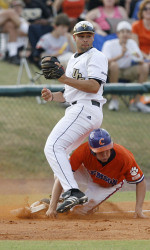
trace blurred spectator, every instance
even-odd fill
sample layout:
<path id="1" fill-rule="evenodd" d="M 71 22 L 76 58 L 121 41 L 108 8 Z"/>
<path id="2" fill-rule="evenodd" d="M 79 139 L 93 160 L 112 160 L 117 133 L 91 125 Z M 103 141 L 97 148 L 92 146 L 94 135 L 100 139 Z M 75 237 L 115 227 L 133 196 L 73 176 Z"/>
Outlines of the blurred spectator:
<path id="1" fill-rule="evenodd" d="M 106 36 L 110 31 L 110 26 L 106 19 L 107 18 L 127 18 L 127 14 L 125 9 L 124 8 L 120 6 L 116 6 L 118 0 L 102 0 L 103 6 L 98 7 L 88 12 L 85 18 L 87 20 L 93 24 L 96 32 L 101 35 Z"/>
<path id="2" fill-rule="evenodd" d="M 20 26 L 18 32 L 17 42 L 17 46 L 18 50 L 20 50 L 26 45 L 28 38 L 28 32 L 29 26 L 29 22 L 26 21 L 22 16 L 23 10 L 23 6 L 24 6 L 22 2 L 23 1 L 17 0 L 12 0 L 11 3 L 11 8 L 13 8 L 18 16 L 19 16 L 20 22 Z"/>
<path id="3" fill-rule="evenodd" d="M 53 6 L 56 12 L 56 13 L 60 13 L 61 12 L 67 14 L 70 20 L 70 26 L 69 30 L 73 30 L 72 29 L 76 23 L 77 23 L 79 18 L 81 17 L 79 16 L 83 13 L 85 6 L 85 0 L 55 0 Z"/>
<path id="4" fill-rule="evenodd" d="M 73 1 L 67 0 L 55 0 L 54 2 L 54 6 L 57 12 L 61 11 L 59 10 L 61 9 L 63 13 L 67 14 L 69 18 L 77 19 L 83 11 L 85 6 L 85 0 L 71 0 Z"/>
<path id="5" fill-rule="evenodd" d="M 137 2 L 139 2 L 139 0 L 119 0 L 119 5 L 125 8 L 128 16 L 130 18 L 134 18 L 133 15 L 133 13 L 136 7 Z"/>
<path id="6" fill-rule="evenodd" d="M 44 25 L 49 25 L 49 24 L 51 20 L 51 14 L 50 10 L 43 1 L 39 0 L 23 0 L 24 4 L 24 8 L 23 17 L 31 23 L 36 23 Z"/>
<path id="7" fill-rule="evenodd" d="M 139 19 L 140 20 L 135 21 L 132 25 L 132 27 L 133 37 L 139 46 L 143 54 L 144 60 L 150 62 L 150 0 L 145 0 L 143 1 L 142 2 L 140 6 L 139 13 L 138 15 Z"/>
<path id="8" fill-rule="evenodd" d="M 109 82 L 112 83 L 118 83 L 120 78 L 128 80 L 132 82 L 136 80 L 140 83 L 142 83 L 147 80 L 148 76 L 148 66 L 147 64 L 143 62 L 143 57 L 141 52 L 136 42 L 132 39 L 131 38 L 131 30 L 132 28 L 130 23 L 125 21 L 121 21 L 117 26 L 117 33 L 118 37 L 119 38 L 108 41 L 105 42 L 103 48 L 102 47 L 102 52 L 107 56 L 109 64 Z M 135 102 L 130 106 L 130 110 L 133 111 L 150 112 L 150 107 L 148 107 L 140 102 L 140 95 L 136 95 Z M 109 104 L 109 110 L 116 110 L 116 112 L 119 108 L 119 104 L 118 100 L 116 96 L 112 96 L 112 99 Z"/>
<path id="9" fill-rule="evenodd" d="M 142 0 L 138 0 L 136 4 L 135 5 L 133 12 L 131 16 L 132 18 L 138 20 L 139 18 L 138 19 L 138 14 L 141 2 L 142 2 Z"/>
<path id="10" fill-rule="evenodd" d="M 86 2 L 87 10 L 89 11 L 93 9 L 103 5 L 101 1 L 99 0 L 93 0 L 95 1 L 91 0 L 87 0 Z"/>
<path id="11" fill-rule="evenodd" d="M 68 61 L 73 53 L 77 50 L 76 49 L 72 36 L 68 31 L 70 22 L 68 17 L 66 14 L 62 13 L 63 14 L 58 14 L 55 18 L 54 23 L 54 27 L 53 31 L 42 36 L 38 42 L 36 46 L 36 52 L 34 55 L 34 61 L 38 64 L 40 61 L 40 56 L 47 56 L 45 55 L 55 56 L 59 59 L 62 65 L 66 68 Z"/>
<path id="12" fill-rule="evenodd" d="M 17 55 L 18 49 L 19 45 L 20 46 L 18 38 L 22 36 L 26 36 L 28 32 L 28 24 L 24 19 L 20 17 L 22 9 L 22 1 L 16 0 L 17 1 L 12 1 L 12 2 L 9 9 L 0 11 L 0 22 L 1 32 L 6 33 L 8 34 L 7 53 L 6 59 L 11 63 L 19 65 L 20 61 Z"/>
<path id="13" fill-rule="evenodd" d="M 0 0 L 0 9 L 3 8 L 1 9 L 5 9 L 9 8 L 9 4 L 8 0 Z"/>
<path id="14" fill-rule="evenodd" d="M 53 29 L 52 23 L 51 25 L 32 24 L 29 27 L 28 35 L 30 44 L 31 46 L 31 51 L 30 58 L 29 58 L 32 63 L 32 61 L 34 62 L 33 58 L 35 53 L 36 53 L 36 45 L 41 36 L 42 36 L 47 33 L 51 32 Z"/>
<path id="15" fill-rule="evenodd" d="M 50 16 L 55 16 L 56 14 L 53 7 L 53 4 L 55 0 L 41 0 L 45 3 L 46 7 L 48 7 L 50 11 Z"/>
<path id="16" fill-rule="evenodd" d="M 30 22 L 29 30 L 28 33 L 29 41 L 31 45 L 32 50 L 29 58 L 31 62 L 34 62 L 34 59 L 33 59 L 35 51 L 36 44 L 40 37 L 45 34 L 52 31 L 53 28 L 51 24 L 52 24 L 54 16 L 53 9 L 52 7 L 53 3 L 52 1 L 48 1 L 44 0 L 43 1 L 39 0 L 23 0 L 25 5 L 23 13 L 23 17 Z M 50 7 L 51 5 L 51 9 Z"/>

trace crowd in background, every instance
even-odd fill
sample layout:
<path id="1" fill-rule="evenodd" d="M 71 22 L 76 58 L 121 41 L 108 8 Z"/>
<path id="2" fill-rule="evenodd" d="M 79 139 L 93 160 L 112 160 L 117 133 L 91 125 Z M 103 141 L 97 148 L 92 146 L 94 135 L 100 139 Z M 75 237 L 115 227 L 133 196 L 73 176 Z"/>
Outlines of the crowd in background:
<path id="1" fill-rule="evenodd" d="M 44 55 L 52 55 L 57 56 L 65 68 L 70 57 L 76 50 L 72 35 L 72 30 L 75 24 L 80 21 L 86 20 L 92 23 L 96 32 L 94 46 L 103 51 L 107 55 L 109 63 L 109 69 L 108 82 L 118 82 L 121 74 L 121 79 L 131 82 L 135 81 L 141 83 L 147 80 L 149 75 L 150 55 L 150 0 L 70 0 L 5 0 L 0 0 L 0 33 L 7 33 L 7 49 L 3 60 L 18 65 L 20 64 L 21 51 L 27 44 L 30 49 L 28 59 L 38 67 L 40 68 L 40 58 Z M 109 110 L 119 110 L 119 105 L 116 96 L 114 96 L 109 106 Z M 127 24 L 122 28 L 117 30 L 118 24 L 123 21 Z M 113 50 L 113 46 L 118 46 L 118 50 L 114 54 L 107 52 Z M 143 112 L 150 112 L 137 107 L 133 107 L 133 110 L 139 110 Z M 127 73 L 128 68 L 132 69 L 130 73 L 132 80 Z M 131 58 L 129 63 L 126 62 L 127 57 Z M 117 54 L 119 50 L 121 54 Z"/>

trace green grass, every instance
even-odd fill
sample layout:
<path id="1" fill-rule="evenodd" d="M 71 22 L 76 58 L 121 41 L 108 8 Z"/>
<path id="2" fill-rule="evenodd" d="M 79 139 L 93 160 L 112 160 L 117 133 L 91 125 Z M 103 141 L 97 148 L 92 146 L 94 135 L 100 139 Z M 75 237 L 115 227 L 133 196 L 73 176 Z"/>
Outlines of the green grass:
<path id="1" fill-rule="evenodd" d="M 112 112 L 108 110 L 107 105 L 104 106 L 104 115 L 102 127 L 103 127 L 109 131 L 114 142 L 118 143 L 124 146 L 131 151 L 134 155 L 137 162 L 142 169 L 145 173 L 146 174 L 150 175 L 150 170 L 148 166 L 150 165 L 149 150 L 150 132 L 149 134 L 150 114 L 136 113 L 129 112 L 129 111 L 122 103 L 119 112 Z"/>
<path id="2" fill-rule="evenodd" d="M 0 98 L 0 107 L 1 111 L 0 122 L 0 141 L 2 142 L 0 145 L 0 151 L 2 152 L 0 173 L 2 177 L 14 178 L 31 177 L 45 177 L 51 173 L 51 171 L 45 158 L 43 149 L 48 135 L 59 119 L 64 115 L 65 109 L 60 105 L 56 103 L 41 105 L 37 104 L 35 97 L 24 97 L 22 98 Z M 150 166 L 149 149 L 150 133 L 149 132 L 150 116 L 146 114 L 131 114 L 126 107 L 122 105 L 122 112 L 114 113 L 108 111 L 107 106 L 104 106 L 104 117 L 102 127 L 108 130 L 112 136 L 112 140 L 123 145 L 133 152 L 138 163 L 146 175 L 150 175 L 150 171 L 149 166 Z"/>
<path id="3" fill-rule="evenodd" d="M 39 105 L 37 102 L 35 97 L 30 97 L 12 98 L 0 97 L 0 142 L 1 140 L 0 149 L 1 155 L 0 176 L 4 178 L 33 178 L 46 177 L 50 175 L 51 171 L 44 155 L 43 149 L 48 135 L 55 125 L 64 114 L 65 108 L 59 104 L 55 103 Z M 114 142 L 119 143 L 126 147 L 133 152 L 135 158 L 139 165 L 147 176 L 150 176 L 150 163 L 149 150 L 150 134 L 149 130 L 150 124 L 150 115 L 141 113 L 131 113 L 122 101 L 120 102 L 120 108 L 119 112 L 110 112 L 106 104 L 103 109 L 104 117 L 102 127 L 108 130 L 110 133 Z M 1 62 L 0 63 L 0 85 L 6 85 L 15 84 L 19 67 Z M 22 83 L 28 83 L 28 79 L 24 71 L 22 78 Z M 42 83 L 47 82 L 42 78 Z"/>
<path id="4" fill-rule="evenodd" d="M 133 202 L 131 201 L 135 202 L 136 200 L 136 193 L 133 191 L 128 191 L 124 192 L 120 191 L 118 192 L 117 192 L 108 199 L 109 201 L 116 202 L 124 202 L 126 201 L 131 202 L 129 201 Z M 145 201 L 149 201 L 150 195 L 150 191 L 148 191 L 146 192 Z"/>
<path id="5" fill-rule="evenodd" d="M 0 85 L 15 85 L 17 83 L 17 79 L 19 70 L 19 66 L 18 66 L 11 64 L 5 63 L 7 62 L 0 61 Z M 28 84 L 30 81 L 27 75 L 25 68 L 23 68 L 23 70 L 21 80 L 21 84 Z M 33 77 L 35 76 L 35 72 L 39 72 L 39 69 L 32 65 L 31 69 L 31 73 Z M 41 77 L 42 82 L 44 83 L 47 81 L 43 78 L 45 77 Z"/>
<path id="6" fill-rule="evenodd" d="M 27 97 L 25 98 L 0 98 L 0 104 L 3 108 L 1 113 L 0 124 L 0 140 L 3 142 L 0 146 L 0 151 L 2 152 L 1 165 L 1 175 L 6 176 L 17 177 L 16 174 L 19 176 L 27 175 L 34 176 L 36 172 L 41 178 L 43 175 L 43 171 L 45 176 L 50 170 L 44 155 L 44 147 L 47 137 L 54 126 L 57 122 L 63 115 L 65 110 L 61 106 L 57 104 L 47 105 L 41 105 L 37 104 L 36 99 Z"/>
<path id="7" fill-rule="evenodd" d="M 150 248 L 150 241 L 146 240 L 142 240 L 136 241 L 132 240 L 128 241 L 124 240 L 125 241 L 115 241 L 117 240 L 111 241 L 105 241 L 107 240 L 98 241 L 92 240 L 94 241 L 0 241 L 0 250 L 10 250 L 8 249 L 15 250 L 42 250 L 40 249 L 49 250 L 54 250 L 52 249 L 59 250 L 84 250 L 82 249 L 89 250 L 137 250 L 135 249 L 142 250 L 149 250 Z"/>

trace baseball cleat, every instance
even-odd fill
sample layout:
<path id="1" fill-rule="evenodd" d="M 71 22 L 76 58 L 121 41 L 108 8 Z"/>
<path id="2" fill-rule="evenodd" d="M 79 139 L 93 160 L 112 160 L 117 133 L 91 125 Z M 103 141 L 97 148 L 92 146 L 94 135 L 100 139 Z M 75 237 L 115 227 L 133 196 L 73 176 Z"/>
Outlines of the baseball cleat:
<path id="1" fill-rule="evenodd" d="M 56 211 L 59 213 L 67 212 L 69 210 L 73 207 L 77 205 L 86 203 L 88 201 L 88 197 L 82 192 L 78 189 L 71 189 L 66 192 L 62 194 L 63 199 L 64 197 L 64 202 L 60 205 L 58 207 Z"/>

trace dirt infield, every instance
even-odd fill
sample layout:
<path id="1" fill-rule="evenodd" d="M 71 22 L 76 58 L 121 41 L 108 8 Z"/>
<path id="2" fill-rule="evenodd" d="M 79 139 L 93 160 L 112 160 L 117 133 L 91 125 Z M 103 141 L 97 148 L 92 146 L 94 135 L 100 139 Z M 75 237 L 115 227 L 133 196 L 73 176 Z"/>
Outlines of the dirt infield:
<path id="1" fill-rule="evenodd" d="M 99 210 L 93 215 L 84 216 L 78 215 L 74 216 L 70 213 L 66 214 L 60 214 L 56 220 L 49 219 L 43 214 L 28 218 L 18 218 L 10 213 L 11 210 L 17 208 L 25 206 L 28 203 L 35 201 L 40 193 L 42 199 L 42 193 L 48 193 L 47 186 L 51 189 L 52 183 L 44 180 L 36 181 L 19 181 L 1 180 L 0 205 L 0 240 L 119 240 L 129 240 L 133 239 L 150 240 L 150 219 L 133 219 L 133 212 L 124 213 L 123 211 L 134 211 L 135 202 L 128 202 L 112 203 L 108 201 L 103 203 L 99 208 Z M 150 210 L 150 201 L 145 201 L 143 209 L 146 210 Z M 31 195 L 28 201 L 27 194 L 31 194 Z M 150 217 L 150 212 L 145 214 Z"/>

